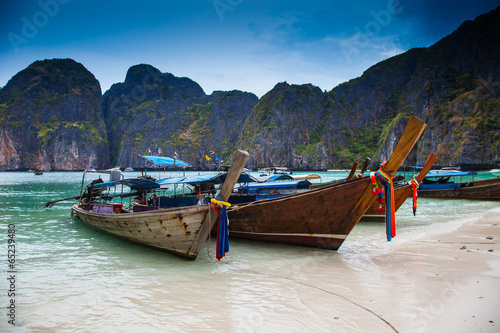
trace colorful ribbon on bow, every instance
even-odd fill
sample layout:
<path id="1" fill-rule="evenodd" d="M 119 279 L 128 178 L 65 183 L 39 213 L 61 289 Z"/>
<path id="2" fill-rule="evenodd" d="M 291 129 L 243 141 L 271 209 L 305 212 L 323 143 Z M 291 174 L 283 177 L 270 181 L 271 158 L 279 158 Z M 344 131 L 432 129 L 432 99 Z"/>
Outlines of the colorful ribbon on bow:
<path id="1" fill-rule="evenodd" d="M 416 211 L 418 206 L 418 196 L 417 189 L 419 188 L 419 184 L 415 177 L 410 180 L 410 184 L 413 192 L 413 205 L 412 205 L 414 217 L 416 215 Z"/>
<path id="2" fill-rule="evenodd" d="M 221 260 L 229 250 L 229 236 L 228 225 L 229 223 L 227 211 L 227 207 L 232 205 L 219 199 L 222 199 L 217 195 L 216 199 L 211 198 L 211 206 L 214 211 L 218 214 L 219 218 L 219 223 L 217 232 L 216 251 L 216 259 Z M 217 205 L 221 206 L 220 212 Z"/>
<path id="3" fill-rule="evenodd" d="M 379 211 L 383 211 L 384 209 L 382 205 L 383 199 L 383 192 L 378 185 L 377 180 L 375 174 L 375 172 L 371 172 L 373 173 L 370 173 L 370 178 L 372 182 L 373 189 L 372 193 L 373 195 L 377 195 L 377 202 L 379 203 L 379 207 L 376 209 Z"/>
<path id="4" fill-rule="evenodd" d="M 385 199 L 386 207 L 386 230 L 387 240 L 391 241 L 392 238 L 396 236 L 396 229 L 395 208 L 394 195 L 393 178 L 388 175 L 381 169 L 376 172 L 369 174 L 372 182 L 373 188 L 372 194 L 376 195 L 378 196 L 377 201 L 379 204 L 378 211 L 383 211 L 383 207 L 382 205 L 384 192 L 380 188 L 378 185 L 377 180 L 385 187 L 386 201 Z"/>

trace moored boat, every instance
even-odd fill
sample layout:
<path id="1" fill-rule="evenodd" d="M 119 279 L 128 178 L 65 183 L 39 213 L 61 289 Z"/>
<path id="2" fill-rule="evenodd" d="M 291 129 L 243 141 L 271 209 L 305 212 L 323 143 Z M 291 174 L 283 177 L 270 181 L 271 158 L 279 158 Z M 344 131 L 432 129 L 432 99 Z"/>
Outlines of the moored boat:
<path id="1" fill-rule="evenodd" d="M 375 199 L 372 193 L 370 176 L 361 178 L 356 178 L 335 184 L 323 186 L 309 191 L 277 198 L 257 201 L 250 203 L 237 205 L 229 208 L 228 213 L 230 222 L 229 227 L 230 236 L 249 239 L 280 242 L 337 250 Z M 394 175 L 421 135 L 426 125 L 415 117 L 411 117 L 399 142 L 387 164 L 381 170 L 390 176 Z"/>
<path id="2" fill-rule="evenodd" d="M 434 172 L 430 172 L 424 179 L 418 190 L 419 197 L 439 198 L 458 199 L 491 200 L 500 200 L 500 177 L 480 180 L 474 179 L 477 174 L 476 172 L 456 171 L 445 171 L 439 170 Z"/>
<path id="3" fill-rule="evenodd" d="M 286 167 L 265 167 L 267 168 L 262 168 L 257 171 L 263 174 L 278 174 L 289 175 L 294 173 Z"/>
<path id="4" fill-rule="evenodd" d="M 33 169 L 34 175 L 43 175 L 44 171 L 43 169 L 35 169 L 34 171 Z"/>
<path id="5" fill-rule="evenodd" d="M 76 215 L 86 226 L 109 235 L 122 239 L 191 259 L 195 259 L 214 224 L 217 220 L 217 215 L 211 210 L 209 205 L 175 207 L 160 210 L 155 207 L 146 210 L 141 208 L 129 210 L 125 209 L 119 204 L 110 204 L 95 202 L 93 193 L 100 195 L 101 189 L 109 185 L 102 183 L 89 187 L 85 195 L 81 195 L 81 200 L 72 206 L 72 214 Z M 220 199 L 226 202 L 249 156 L 247 152 L 237 151 L 222 188 L 219 193 Z M 160 185 L 150 181 L 138 180 L 135 184 L 142 187 L 142 190 L 148 190 L 147 186 L 156 187 Z M 127 179 L 114 182 L 116 184 L 127 184 Z M 127 185 L 133 190 L 137 190 L 131 181 Z"/>

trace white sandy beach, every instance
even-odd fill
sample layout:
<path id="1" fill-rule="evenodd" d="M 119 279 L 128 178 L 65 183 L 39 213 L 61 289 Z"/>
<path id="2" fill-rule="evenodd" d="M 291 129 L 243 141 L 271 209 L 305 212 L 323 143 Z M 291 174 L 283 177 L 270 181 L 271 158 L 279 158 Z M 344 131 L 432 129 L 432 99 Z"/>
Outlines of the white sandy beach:
<path id="1" fill-rule="evenodd" d="M 500 217 L 497 213 L 472 219 L 455 230 L 425 238 L 384 245 L 390 249 L 384 254 L 375 256 L 371 262 L 354 262 L 346 256 L 326 258 L 322 254 L 312 255 L 310 259 L 296 264 L 276 265 L 276 270 L 253 268 L 250 276 L 258 288 L 251 293 L 257 298 L 268 299 L 256 302 L 255 310 L 247 312 L 246 318 L 232 318 L 233 322 L 248 323 L 236 331 L 260 332 L 284 329 L 295 332 L 315 331 L 322 332 L 500 332 Z M 260 290 L 266 280 L 280 281 L 278 290 Z M 287 305 L 282 310 L 276 311 L 274 304 Z M 224 326 L 227 331 L 235 331 L 232 326 Z"/>
<path id="2" fill-rule="evenodd" d="M 338 267 L 337 274 L 338 286 L 333 286 L 325 279 L 309 277 L 306 283 L 330 292 L 349 300 L 357 309 L 346 307 L 346 312 L 335 312 L 339 322 L 344 320 L 348 321 L 344 327 L 335 325 L 332 329 L 343 328 L 338 331 L 401 332 L 500 332 L 500 217 L 497 213 L 471 220 L 454 231 L 434 235 L 428 238 L 414 240 L 391 246 L 389 253 L 377 256 L 370 265 L 360 265 L 358 273 L 352 263 L 345 267 Z M 331 302 L 323 299 L 325 305 Z M 379 323 L 373 320 L 379 316 Z"/>
<path id="3" fill-rule="evenodd" d="M 416 288 L 413 294 L 414 304 L 402 304 L 401 309 L 394 310 L 400 314 L 392 320 L 391 315 L 387 315 L 391 322 L 403 332 L 500 332 L 500 215 L 490 215 L 467 223 L 454 232 L 434 236 L 429 239 L 411 242 L 384 259 L 393 264 L 385 264 L 386 276 L 395 276 L 395 288 L 393 297 L 404 293 L 408 283 Z"/>

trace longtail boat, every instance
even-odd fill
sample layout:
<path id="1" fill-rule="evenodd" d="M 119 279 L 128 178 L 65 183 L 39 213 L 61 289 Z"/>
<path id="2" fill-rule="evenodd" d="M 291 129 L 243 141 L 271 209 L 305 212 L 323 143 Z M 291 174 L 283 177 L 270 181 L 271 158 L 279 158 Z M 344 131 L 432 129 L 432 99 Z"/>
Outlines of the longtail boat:
<path id="1" fill-rule="evenodd" d="M 410 195 L 413 195 L 414 189 L 418 192 L 414 196 L 418 198 L 420 192 L 418 188 L 425 177 L 431 169 L 438 155 L 431 153 L 423 167 L 420 171 L 414 178 L 413 183 L 413 188 L 411 182 L 406 184 L 394 184 L 395 204 L 395 210 L 397 211 Z M 368 209 L 361 219 L 364 221 L 383 221 L 385 218 L 385 210 L 386 208 L 384 200 L 379 204 L 376 200 Z M 416 209 L 416 202 L 414 202 L 413 206 L 414 212 Z"/>
<path id="2" fill-rule="evenodd" d="M 321 187 L 305 192 L 286 196 L 279 198 L 256 201 L 251 203 L 235 205 L 228 209 L 230 237 L 234 237 L 258 240 L 271 241 L 337 250 L 366 211 L 374 201 L 375 197 L 372 193 L 372 180 L 367 176 Z M 409 121 L 402 136 L 391 157 L 381 170 L 391 177 L 395 175 L 398 169 L 422 134 L 426 126 L 423 122 L 412 116 Z"/>
<path id="3" fill-rule="evenodd" d="M 458 199 L 491 200 L 500 200 L 500 177 L 480 180 L 476 180 L 472 177 L 477 174 L 474 172 L 452 171 L 445 170 L 430 172 L 424 179 L 418 190 L 419 197 L 435 198 Z"/>
<path id="4" fill-rule="evenodd" d="M 76 215 L 86 226 L 109 235 L 135 243 L 172 253 L 179 256 L 191 259 L 195 259 L 213 226 L 218 219 L 217 215 L 208 205 L 198 206 L 175 207 L 166 209 L 146 210 L 137 211 L 124 209 L 120 204 L 103 204 L 93 201 L 81 200 L 72 206 L 72 215 Z M 231 166 L 224 183 L 219 193 L 220 200 L 226 202 L 249 157 L 248 153 L 243 151 L 237 151 L 233 159 Z M 97 183 L 92 189 L 99 192 L 99 188 Z M 117 181 L 118 185 L 122 181 Z M 82 194 L 81 198 L 86 197 Z"/>

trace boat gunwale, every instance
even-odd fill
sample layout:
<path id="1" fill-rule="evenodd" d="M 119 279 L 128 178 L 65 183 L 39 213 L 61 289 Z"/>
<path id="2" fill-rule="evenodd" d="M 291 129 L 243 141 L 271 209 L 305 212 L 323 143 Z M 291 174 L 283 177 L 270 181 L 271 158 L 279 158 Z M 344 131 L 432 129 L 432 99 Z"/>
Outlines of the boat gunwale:
<path id="1" fill-rule="evenodd" d="M 82 212 L 82 214 L 91 216 L 96 217 L 110 217 L 114 219 L 128 219 L 142 217 L 155 217 L 155 216 L 168 214 L 169 215 L 186 214 L 191 214 L 195 213 L 199 211 L 209 210 L 209 205 L 199 205 L 189 206 L 181 208 L 177 207 L 162 208 L 155 210 L 137 212 L 119 213 L 102 213 L 94 212 L 81 208 L 79 204 L 75 203 L 72 207 L 73 210 Z"/>

